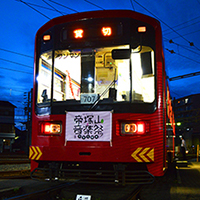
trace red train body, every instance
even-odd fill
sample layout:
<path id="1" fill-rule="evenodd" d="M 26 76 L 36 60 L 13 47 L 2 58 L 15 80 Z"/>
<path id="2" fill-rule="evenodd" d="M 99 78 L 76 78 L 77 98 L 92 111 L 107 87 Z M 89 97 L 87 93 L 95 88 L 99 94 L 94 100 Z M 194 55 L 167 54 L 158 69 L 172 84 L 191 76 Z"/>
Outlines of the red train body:
<path id="1" fill-rule="evenodd" d="M 125 174 L 128 170 L 142 177 L 147 172 L 150 176 L 144 181 L 134 181 L 138 182 L 149 182 L 152 176 L 162 176 L 167 166 L 167 154 L 174 156 L 174 121 L 171 103 L 165 77 L 164 54 L 163 56 L 161 29 L 158 21 L 150 17 L 129 10 L 111 10 L 109 11 L 95 11 L 64 16 L 53 19 L 40 28 L 36 35 L 35 50 L 35 62 L 33 98 L 32 137 L 32 143 L 30 147 L 30 153 L 32 176 L 40 171 L 48 172 L 50 178 L 58 178 L 63 172 L 71 171 L 66 178 L 73 177 L 71 170 L 78 171 L 79 175 L 84 170 L 95 170 L 98 175 L 104 173 L 99 169 L 114 171 L 114 182 L 120 177 L 119 173 Z M 127 177 L 122 174 L 122 183 L 126 182 Z"/>

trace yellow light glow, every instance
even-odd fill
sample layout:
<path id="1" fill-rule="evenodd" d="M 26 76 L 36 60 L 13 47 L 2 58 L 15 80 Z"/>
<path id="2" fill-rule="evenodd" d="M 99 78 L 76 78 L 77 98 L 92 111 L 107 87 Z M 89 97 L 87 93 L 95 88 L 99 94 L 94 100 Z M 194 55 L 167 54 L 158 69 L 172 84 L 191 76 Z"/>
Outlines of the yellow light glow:
<path id="1" fill-rule="evenodd" d="M 138 27 L 138 32 L 146 32 L 146 27 L 144 26 L 142 27 Z"/>
<path id="2" fill-rule="evenodd" d="M 44 41 L 49 41 L 51 38 L 51 36 L 49 35 L 44 35 L 43 38 Z"/>
<path id="3" fill-rule="evenodd" d="M 51 133 L 59 133 L 61 129 L 60 130 L 60 125 L 58 124 L 52 124 L 51 127 Z"/>
<path id="4" fill-rule="evenodd" d="M 135 133 L 137 130 L 137 125 L 133 123 L 131 124 L 125 124 L 125 128 L 124 126 L 125 132 L 130 132 Z"/>

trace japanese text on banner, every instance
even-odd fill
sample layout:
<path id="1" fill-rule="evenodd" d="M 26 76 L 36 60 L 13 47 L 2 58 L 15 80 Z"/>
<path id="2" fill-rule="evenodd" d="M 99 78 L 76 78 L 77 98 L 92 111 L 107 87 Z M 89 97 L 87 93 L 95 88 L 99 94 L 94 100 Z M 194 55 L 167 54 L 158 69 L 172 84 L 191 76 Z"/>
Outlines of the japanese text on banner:
<path id="1" fill-rule="evenodd" d="M 111 122 L 112 114 L 109 112 L 68 112 L 67 114 L 66 129 L 66 140 L 77 141 L 110 141 L 111 139 L 111 126 L 112 128 Z"/>

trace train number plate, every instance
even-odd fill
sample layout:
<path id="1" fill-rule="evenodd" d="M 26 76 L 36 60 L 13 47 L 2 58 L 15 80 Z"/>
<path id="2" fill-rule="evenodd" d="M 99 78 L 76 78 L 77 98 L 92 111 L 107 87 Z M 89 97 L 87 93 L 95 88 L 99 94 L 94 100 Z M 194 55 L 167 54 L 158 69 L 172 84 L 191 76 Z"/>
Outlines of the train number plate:
<path id="1" fill-rule="evenodd" d="M 91 195 L 79 195 L 79 193 L 76 197 L 76 200 L 91 200 Z"/>
<path id="2" fill-rule="evenodd" d="M 98 95 L 97 94 L 89 93 L 83 93 L 85 94 L 81 94 L 81 104 L 92 104 L 98 99 Z"/>

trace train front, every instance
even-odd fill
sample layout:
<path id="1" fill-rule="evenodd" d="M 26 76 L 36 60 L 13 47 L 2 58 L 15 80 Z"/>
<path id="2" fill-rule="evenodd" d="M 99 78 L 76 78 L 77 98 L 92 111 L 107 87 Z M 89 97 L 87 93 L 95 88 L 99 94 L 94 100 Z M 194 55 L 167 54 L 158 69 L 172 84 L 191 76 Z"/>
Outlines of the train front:
<path id="1" fill-rule="evenodd" d="M 165 167 L 165 141 L 164 122 L 163 89 L 164 85 L 161 58 L 161 43 L 156 44 L 156 36 L 161 40 L 159 24 L 155 20 L 131 11 L 99 11 L 97 12 L 81 13 L 57 18 L 49 22 L 39 30 L 36 37 L 35 56 L 35 72 L 32 126 L 32 144 L 30 148 L 30 155 L 32 171 L 32 178 L 42 178 L 47 180 L 68 179 L 77 179 L 83 182 L 90 181 L 94 182 L 133 183 L 148 183 L 153 181 L 153 176 L 161 176 Z"/>

